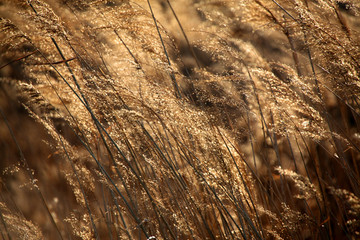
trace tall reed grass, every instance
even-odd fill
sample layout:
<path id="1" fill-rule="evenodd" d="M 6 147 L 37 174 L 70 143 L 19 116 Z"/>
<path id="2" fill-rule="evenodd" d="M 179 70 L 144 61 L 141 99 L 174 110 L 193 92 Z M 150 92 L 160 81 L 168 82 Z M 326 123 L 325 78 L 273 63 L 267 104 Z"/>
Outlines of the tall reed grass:
<path id="1" fill-rule="evenodd" d="M 0 1 L 0 119 L 1 153 L 0 231 L 2 239 L 358 239 L 360 235 L 359 167 L 360 153 L 360 84 L 360 4 L 355 0 L 289 0 L 197 1 L 190 0 L 104 1 L 72 1 L 62 0 L 8 1 Z"/>

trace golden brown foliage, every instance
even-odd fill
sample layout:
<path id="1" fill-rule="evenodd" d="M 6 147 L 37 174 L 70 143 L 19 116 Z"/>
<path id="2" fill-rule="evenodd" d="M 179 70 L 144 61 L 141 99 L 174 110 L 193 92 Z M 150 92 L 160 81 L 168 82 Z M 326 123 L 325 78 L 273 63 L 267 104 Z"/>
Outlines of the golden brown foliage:
<path id="1" fill-rule="evenodd" d="M 263 0 L 225 1 L 160 0 L 156 1 L 98 1 L 37 0 L 33 1 L 5 1 L 0 4 L 0 35 L 1 137 L 5 140 L 0 149 L 8 149 L 1 166 L 2 180 L 0 215 L 0 227 L 3 238 L 120 239 L 303 239 L 309 238 L 338 239 L 359 237 L 359 172 L 360 148 L 359 131 L 360 7 L 357 1 Z M 30 126 L 19 128 L 20 122 Z"/>

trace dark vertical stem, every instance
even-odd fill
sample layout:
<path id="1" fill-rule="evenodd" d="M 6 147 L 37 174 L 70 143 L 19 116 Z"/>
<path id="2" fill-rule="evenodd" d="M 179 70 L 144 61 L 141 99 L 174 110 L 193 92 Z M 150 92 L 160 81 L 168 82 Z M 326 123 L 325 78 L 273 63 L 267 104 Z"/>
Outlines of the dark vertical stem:
<path id="1" fill-rule="evenodd" d="M 162 45 L 163 49 L 167 59 L 168 64 L 171 68 L 171 64 L 165 45 L 163 39 L 161 35 L 160 30 L 158 26 L 157 21 L 154 14 L 149 0 L 147 0 L 150 11 L 156 28 Z M 181 95 L 179 87 L 176 79 L 174 74 L 173 73 L 169 73 L 170 76 L 172 80 L 174 86 L 176 98 L 177 97 L 181 99 L 182 98 Z"/>

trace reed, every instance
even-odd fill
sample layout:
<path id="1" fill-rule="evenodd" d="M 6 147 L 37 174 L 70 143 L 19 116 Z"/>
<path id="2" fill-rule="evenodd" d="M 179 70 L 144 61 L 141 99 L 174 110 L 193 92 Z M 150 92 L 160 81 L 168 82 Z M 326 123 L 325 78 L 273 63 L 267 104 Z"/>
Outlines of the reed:
<path id="1" fill-rule="evenodd" d="M 360 77 L 360 4 L 354 0 L 295 0 L 193 1 L 189 0 L 127 1 L 77 1 L 57 0 L 15 1 L 0 2 L 0 134 L 2 141 L 0 151 L 4 153 L 1 163 L 0 233 L 4 239 L 358 239 L 360 234 L 359 165 L 360 155 L 359 115 Z"/>

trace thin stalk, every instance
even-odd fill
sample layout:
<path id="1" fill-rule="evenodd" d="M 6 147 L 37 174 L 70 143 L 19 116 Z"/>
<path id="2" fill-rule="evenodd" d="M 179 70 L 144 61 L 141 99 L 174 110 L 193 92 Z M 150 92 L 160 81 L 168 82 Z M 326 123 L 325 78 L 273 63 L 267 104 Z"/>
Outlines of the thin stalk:
<path id="1" fill-rule="evenodd" d="M 23 165 L 24 165 L 29 178 L 34 187 L 34 188 L 39 196 L 42 204 L 43 204 L 52 224 L 56 230 L 60 239 L 63 239 L 62 235 L 53 217 L 42 193 L 39 187 L 39 186 L 36 185 L 36 181 L 25 157 L 18 142 L 12 129 L 8 122 L 6 117 L 4 113 L 0 107 L 0 114 L 7 127 L 20 155 L 20 160 Z"/>
<path id="2" fill-rule="evenodd" d="M 171 68 L 171 64 L 165 45 L 163 39 L 161 35 L 160 30 L 158 26 L 157 21 L 156 19 L 150 3 L 150 0 L 147 0 L 148 5 L 157 31 L 160 39 L 163 50 L 167 59 L 168 64 Z M 170 76 L 173 82 L 174 87 L 175 91 L 175 96 L 179 98 L 180 99 L 182 98 L 178 84 L 174 74 L 173 73 L 169 73 Z"/>

